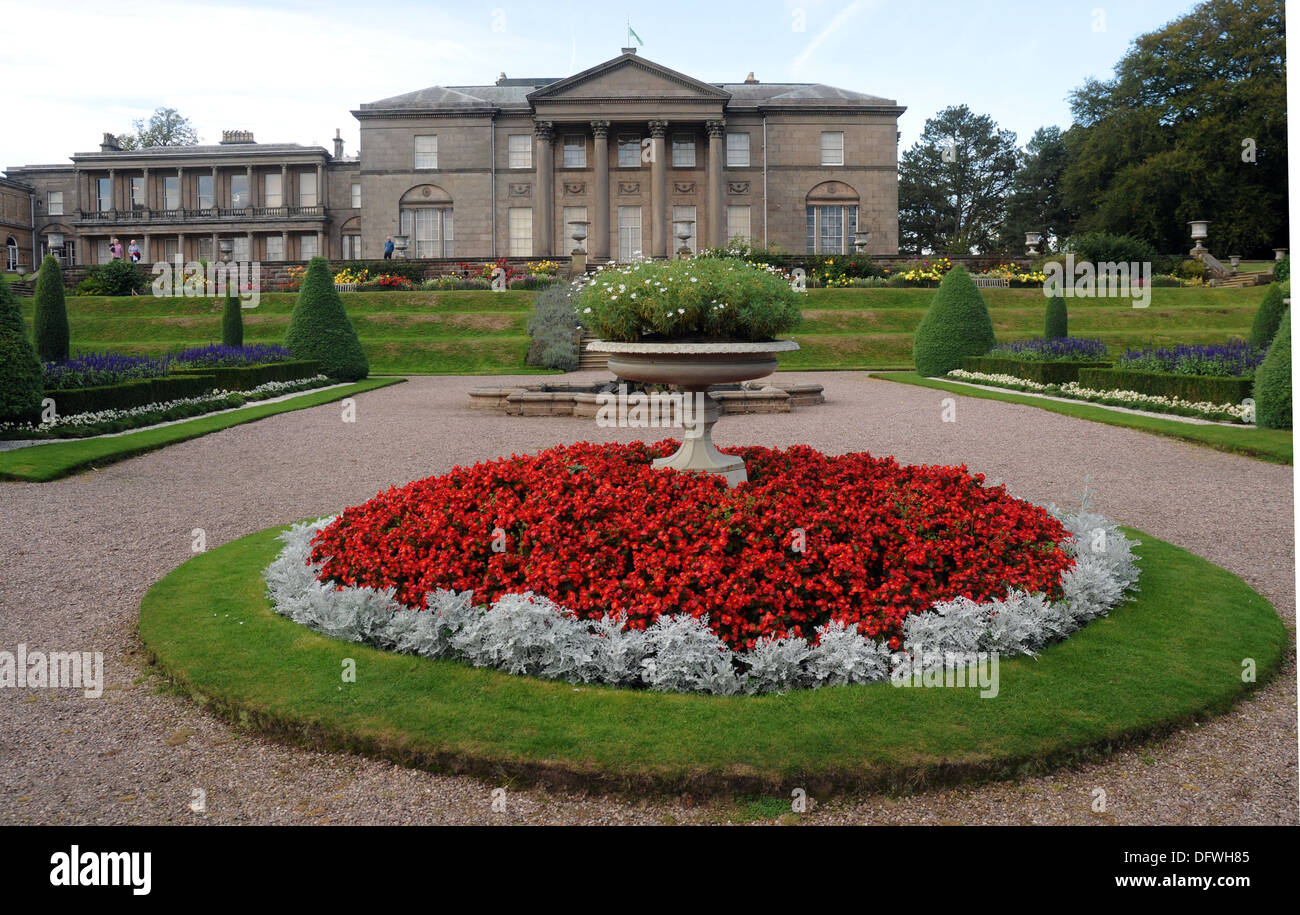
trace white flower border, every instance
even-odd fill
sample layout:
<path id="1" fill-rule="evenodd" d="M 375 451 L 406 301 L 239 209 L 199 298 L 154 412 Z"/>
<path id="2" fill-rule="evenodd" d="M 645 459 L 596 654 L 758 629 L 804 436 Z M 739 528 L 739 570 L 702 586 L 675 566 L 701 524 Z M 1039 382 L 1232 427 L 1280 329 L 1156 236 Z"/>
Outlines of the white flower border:
<path id="1" fill-rule="evenodd" d="M 1077 513 L 1045 506 L 1070 533 L 1062 545 L 1077 562 L 1063 577 L 1063 600 L 1054 603 L 1041 595 L 1012 590 L 1003 599 L 980 603 L 963 598 L 935 603 L 929 612 L 909 616 L 904 624 L 904 651 L 898 652 L 834 621 L 818 628 L 818 645 L 799 638 L 761 640 L 752 652 L 735 653 L 700 620 L 687 615 L 663 616 L 644 631 L 624 629 L 623 620 L 608 614 L 598 620 L 580 620 L 560 605 L 532 593 L 504 595 L 489 608 L 474 606 L 471 593 L 440 589 L 428 594 L 428 609 L 422 612 L 396 602 L 393 589 L 329 586 L 316 579 L 321 567 L 308 563 L 311 539 L 334 518 L 299 523 L 280 535 L 286 545 L 264 573 L 275 611 L 324 635 L 393 651 L 437 658 L 453 658 L 515 674 L 586 683 L 648 687 L 653 690 L 721 694 L 782 692 L 792 689 L 875 682 L 889 679 L 893 666 L 912 663 L 912 646 L 924 646 L 925 655 L 974 652 L 1033 655 L 1126 600 L 1140 576 L 1131 549 L 1139 543 L 1126 537 L 1109 519 L 1089 511 L 1087 490 Z"/>

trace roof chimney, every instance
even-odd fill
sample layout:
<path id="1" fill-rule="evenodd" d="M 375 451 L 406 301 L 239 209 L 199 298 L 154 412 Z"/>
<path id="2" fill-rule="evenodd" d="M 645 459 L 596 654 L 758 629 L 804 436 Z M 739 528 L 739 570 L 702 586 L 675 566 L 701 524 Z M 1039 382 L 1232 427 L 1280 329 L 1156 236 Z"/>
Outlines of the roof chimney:
<path id="1" fill-rule="evenodd" d="M 499 75 L 496 85 L 499 86 L 503 85 L 503 84 L 507 78 L 506 72 L 502 71 Z"/>
<path id="2" fill-rule="evenodd" d="M 343 159 L 343 154 L 344 142 L 341 136 L 341 129 L 336 128 L 336 134 L 333 140 L 334 150 L 334 159 Z"/>
<path id="3" fill-rule="evenodd" d="M 634 55 L 637 53 L 636 48 L 632 47 L 625 47 L 621 49 L 621 53 L 625 55 Z"/>
<path id="4" fill-rule="evenodd" d="M 756 79 L 753 71 L 750 71 L 744 81 L 745 84 L 757 84 L 759 81 Z"/>
<path id="5" fill-rule="evenodd" d="M 236 130 L 223 130 L 220 145 L 243 144 L 252 144 L 255 142 L 252 131 Z"/>
<path id="6" fill-rule="evenodd" d="M 104 132 L 101 144 L 101 152 L 117 151 L 121 151 L 121 146 L 117 137 L 110 133 Z"/>

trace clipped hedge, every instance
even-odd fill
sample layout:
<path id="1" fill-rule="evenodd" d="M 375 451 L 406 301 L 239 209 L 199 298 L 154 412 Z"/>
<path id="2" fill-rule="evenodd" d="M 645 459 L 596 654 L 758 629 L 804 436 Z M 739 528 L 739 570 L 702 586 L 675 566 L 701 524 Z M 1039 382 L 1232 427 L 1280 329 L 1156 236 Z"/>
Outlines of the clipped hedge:
<path id="1" fill-rule="evenodd" d="M 1251 376 L 1237 377 L 1203 376 L 1137 371 L 1113 368 L 1084 368 L 1079 371 L 1078 383 L 1083 387 L 1098 390 L 1130 390 L 1154 396 L 1177 397 L 1188 401 L 1227 404 L 1238 404 L 1251 396 L 1255 379 Z"/>
<path id="2" fill-rule="evenodd" d="M 43 371 L 41 363 L 27 337 L 18 301 L 6 281 L 0 278 L 0 421 L 30 421 L 38 415 L 42 399 Z"/>
<path id="3" fill-rule="evenodd" d="M 1283 313 L 1286 309 L 1281 283 L 1276 282 L 1269 285 L 1260 306 L 1255 315 L 1248 341 L 1258 347 L 1265 348 L 1269 346 L 1277 332 Z"/>
<path id="4" fill-rule="evenodd" d="M 984 354 L 997 345 L 994 330 L 986 304 L 969 273 L 963 267 L 954 267 L 945 275 L 931 304 L 918 326 L 914 337 L 913 356 L 917 373 L 923 376 L 939 377 L 962 366 L 964 357 Z"/>
<path id="5" fill-rule="evenodd" d="M 1066 302 L 1062 296 L 1053 296 L 1048 298 L 1045 317 L 1045 339 L 1063 339 L 1068 337 L 1068 312 Z"/>
<path id="6" fill-rule="evenodd" d="M 320 373 L 319 363 L 313 360 L 296 360 L 247 366 L 215 366 L 173 370 L 172 374 L 179 376 L 204 376 L 213 378 L 213 389 L 236 391 L 247 391 L 269 382 L 285 382 L 309 379 Z"/>
<path id="7" fill-rule="evenodd" d="M 58 415 L 65 416 L 80 413 L 117 409 L 125 409 L 178 399 L 201 396 L 213 390 L 216 384 L 211 374 L 178 373 L 156 378 L 137 379 L 119 384 L 73 389 L 51 392 Z"/>
<path id="8" fill-rule="evenodd" d="M 1005 374 L 1043 384 L 1060 384 L 1079 381 L 1080 370 L 1091 368 L 1108 368 L 1112 363 L 1087 361 L 1071 362 L 1035 362 L 990 356 L 963 357 L 962 368 L 967 371 L 988 374 Z"/>
<path id="9" fill-rule="evenodd" d="M 1283 315 L 1265 360 L 1257 371 L 1254 391 L 1257 425 L 1264 428 L 1292 429 L 1292 385 L 1290 315 L 1289 308 Z"/>
<path id="10" fill-rule="evenodd" d="M 369 372 L 368 360 L 336 290 L 328 263 L 323 257 L 315 257 L 309 262 L 283 343 L 297 358 L 317 361 L 323 374 L 345 381 L 356 381 L 366 378 Z"/>

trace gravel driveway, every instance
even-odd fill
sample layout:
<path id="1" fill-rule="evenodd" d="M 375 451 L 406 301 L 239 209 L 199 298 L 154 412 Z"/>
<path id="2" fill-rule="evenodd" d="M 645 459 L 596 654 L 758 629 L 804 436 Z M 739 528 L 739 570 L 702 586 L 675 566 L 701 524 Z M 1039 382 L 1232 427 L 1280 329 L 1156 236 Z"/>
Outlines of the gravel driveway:
<path id="1" fill-rule="evenodd" d="M 437 776 L 355 756 L 307 752 L 250 735 L 210 717 L 187 699 L 172 695 L 144 665 L 135 630 L 139 602 L 149 586 L 191 555 L 192 530 L 203 528 L 209 548 L 277 523 L 326 514 L 367 499 L 385 487 L 448 470 L 452 465 L 579 440 L 658 438 L 657 430 L 605 430 L 586 419 L 505 417 L 468 410 L 468 389 L 512 380 L 475 377 L 425 377 L 357 397 L 356 423 L 344 423 L 337 402 L 239 426 L 70 479 L 46 484 L 0 484 L 0 649 L 103 651 L 108 689 L 97 701 L 71 691 L 0 689 L 0 823 L 107 824 L 132 823 L 670 823 L 744 820 L 740 807 L 686 798 L 634 801 L 533 790 L 510 793 L 504 813 L 491 811 L 493 785 L 469 778 Z M 956 422 L 941 422 L 945 392 L 874 380 L 861 373 L 792 373 L 789 378 L 825 384 L 828 403 L 784 415 L 724 417 L 717 429 L 720 444 L 810 445 L 830 452 L 866 450 L 908 462 L 963 463 L 1028 498 L 1069 502 L 1090 476 L 1099 511 L 1200 554 L 1238 574 L 1269 599 L 1294 629 L 1293 470 L 1132 431 L 995 401 L 956 397 Z M 1290 661 L 1282 675 L 1228 715 L 1091 765 L 1044 777 L 902 797 L 870 796 L 815 805 L 801 820 L 820 823 L 974 823 L 1297 824 L 1296 678 Z M 1092 812 L 1094 788 L 1107 791 L 1107 812 Z M 206 794 L 206 813 L 189 810 L 197 788 Z"/>

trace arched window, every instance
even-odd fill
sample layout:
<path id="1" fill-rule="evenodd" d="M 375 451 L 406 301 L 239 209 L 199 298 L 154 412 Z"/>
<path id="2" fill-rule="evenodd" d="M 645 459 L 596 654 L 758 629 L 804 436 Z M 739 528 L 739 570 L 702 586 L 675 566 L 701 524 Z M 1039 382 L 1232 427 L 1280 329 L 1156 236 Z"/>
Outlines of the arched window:
<path id="1" fill-rule="evenodd" d="M 403 194 L 399 202 L 399 232 L 408 238 L 407 256 L 411 258 L 449 258 L 454 256 L 453 207 L 450 195 L 443 189 L 435 185 L 426 184 L 414 187 Z"/>
<path id="2" fill-rule="evenodd" d="M 7 236 L 5 248 L 6 250 L 5 269 L 8 271 L 13 271 L 17 269 L 19 261 L 18 260 L 19 250 L 17 240 L 12 236 Z"/>
<path id="3" fill-rule="evenodd" d="M 806 235 L 807 253 L 845 254 L 854 252 L 854 236 L 857 230 L 859 197 L 855 189 L 841 181 L 827 181 L 816 186 L 808 194 L 806 200 Z"/>

